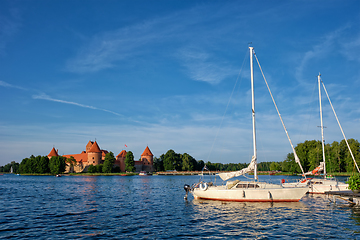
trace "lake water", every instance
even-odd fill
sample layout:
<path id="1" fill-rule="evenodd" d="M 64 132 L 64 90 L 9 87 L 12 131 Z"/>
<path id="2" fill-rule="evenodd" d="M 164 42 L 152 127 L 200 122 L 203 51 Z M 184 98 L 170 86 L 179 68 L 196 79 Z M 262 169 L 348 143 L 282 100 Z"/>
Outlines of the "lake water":
<path id="1" fill-rule="evenodd" d="M 187 239 L 191 238 L 202 239 L 208 238 L 215 239 L 271 239 L 275 238 L 284 239 L 302 238 L 307 239 L 360 239 L 360 208 L 350 206 L 344 202 L 332 203 L 323 195 L 305 196 L 300 202 L 292 203 L 228 203 L 212 201 L 195 201 L 190 194 L 187 201 L 184 200 L 185 191 L 183 189 L 184 183 L 193 184 L 199 180 L 199 176 L 71 176 L 64 176 L 60 178 L 49 176 L 20 176 L 5 174 L 0 177 L 0 239 L 120 239 L 124 238 L 143 239 Z M 269 180 L 275 183 L 279 183 L 282 176 L 259 176 L 261 180 Z"/>

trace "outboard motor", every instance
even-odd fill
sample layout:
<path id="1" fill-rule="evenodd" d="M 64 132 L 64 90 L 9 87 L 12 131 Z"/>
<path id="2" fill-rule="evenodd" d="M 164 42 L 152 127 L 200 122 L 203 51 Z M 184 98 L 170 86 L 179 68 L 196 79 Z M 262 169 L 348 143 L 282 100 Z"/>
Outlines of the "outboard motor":
<path id="1" fill-rule="evenodd" d="M 184 199 L 187 200 L 189 190 L 190 192 L 191 190 L 191 189 L 190 185 L 186 184 L 184 186 L 184 190 L 186 191 L 186 195 L 185 195 Z"/>

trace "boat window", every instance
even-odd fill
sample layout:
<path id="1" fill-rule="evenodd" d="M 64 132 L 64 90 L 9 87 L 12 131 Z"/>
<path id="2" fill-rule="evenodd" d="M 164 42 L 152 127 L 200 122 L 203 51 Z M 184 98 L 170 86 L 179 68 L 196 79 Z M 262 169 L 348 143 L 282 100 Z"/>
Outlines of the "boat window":
<path id="1" fill-rule="evenodd" d="M 255 184 L 239 184 L 235 187 L 238 188 L 259 188 L 259 185 Z"/>
<path id="2" fill-rule="evenodd" d="M 314 182 L 314 184 L 323 184 L 323 182 Z"/>

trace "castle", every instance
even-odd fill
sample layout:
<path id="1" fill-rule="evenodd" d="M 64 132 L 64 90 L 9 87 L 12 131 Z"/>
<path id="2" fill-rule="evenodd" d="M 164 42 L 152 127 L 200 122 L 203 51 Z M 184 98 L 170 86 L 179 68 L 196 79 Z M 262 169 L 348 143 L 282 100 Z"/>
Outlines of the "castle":
<path id="1" fill-rule="evenodd" d="M 68 164 L 65 172 L 87 172 L 89 165 L 96 165 L 103 164 L 105 159 L 105 155 L 109 152 L 106 150 L 101 150 L 96 140 L 95 142 L 89 141 L 86 146 L 86 150 L 78 154 L 73 154 L 63 155 L 63 157 L 69 158 L 72 156 L 76 161 L 76 165 L 70 168 Z M 147 146 L 144 151 L 141 155 L 141 159 L 139 161 L 135 161 L 135 166 L 136 172 L 145 171 L 150 172 L 154 172 L 153 159 L 153 155 L 148 146 Z M 121 172 L 125 172 L 125 166 L 126 168 L 125 160 L 127 152 L 123 149 L 116 157 L 114 165 L 120 167 Z M 50 160 L 54 156 L 59 156 L 58 151 L 53 147 L 48 156 Z"/>

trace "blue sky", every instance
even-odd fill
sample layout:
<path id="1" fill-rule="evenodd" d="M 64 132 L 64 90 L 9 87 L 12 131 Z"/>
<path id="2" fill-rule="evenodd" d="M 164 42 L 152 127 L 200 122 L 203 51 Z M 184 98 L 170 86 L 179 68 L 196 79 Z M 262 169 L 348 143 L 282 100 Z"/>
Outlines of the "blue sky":
<path id="1" fill-rule="evenodd" d="M 250 162 L 252 153 L 251 110 L 248 43 L 252 43 L 294 145 L 306 140 L 321 139 L 316 80 L 320 71 L 347 138 L 359 139 L 360 127 L 360 103 L 359 99 L 360 81 L 360 1 L 110 1 L 24 1 L 0 1 L 0 166 L 13 161 L 19 162 L 30 155 L 47 155 L 53 146 L 62 154 L 81 153 L 88 141 L 96 139 L 100 147 L 117 154 L 122 150 L 132 151 L 137 160 L 147 145 L 157 157 L 171 149 L 179 153 L 188 153 L 198 160 L 227 163 Z M 255 64 L 256 110 L 258 150 L 258 161 L 283 161 L 291 149 L 258 69 Z M 341 141 L 342 136 L 328 104 L 324 101 L 325 142 Z"/>

